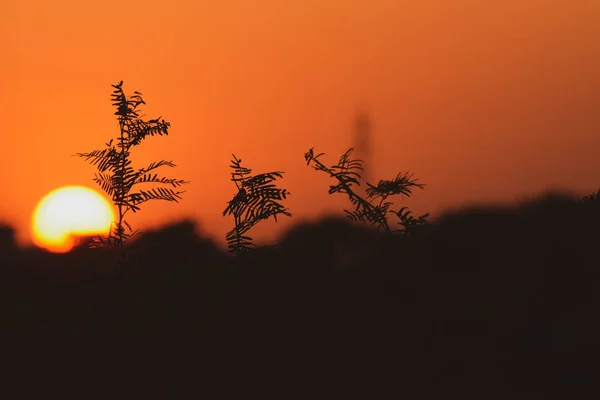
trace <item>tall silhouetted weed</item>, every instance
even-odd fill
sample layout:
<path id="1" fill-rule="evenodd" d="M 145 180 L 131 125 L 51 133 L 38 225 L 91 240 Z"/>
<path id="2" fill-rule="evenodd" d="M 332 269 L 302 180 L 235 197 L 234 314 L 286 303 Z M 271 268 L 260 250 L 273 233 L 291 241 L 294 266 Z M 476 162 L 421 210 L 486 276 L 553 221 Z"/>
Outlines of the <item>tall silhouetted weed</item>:
<path id="1" fill-rule="evenodd" d="M 394 180 L 380 180 L 376 186 L 367 182 L 366 199 L 359 195 L 352 187 L 360 185 L 361 175 L 363 168 L 363 160 L 350 158 L 354 149 L 351 148 L 342 155 L 337 164 L 328 167 L 318 159 L 325 153 L 315 154 L 312 148 L 305 155 L 305 159 L 308 165 L 318 171 L 323 171 L 338 182 L 334 185 L 330 185 L 329 194 L 338 193 L 346 194 L 354 207 L 354 210 L 344 210 L 350 220 L 365 223 L 369 223 L 388 233 L 398 232 L 407 235 L 414 235 L 416 230 L 427 223 L 428 213 L 415 218 L 407 207 L 402 207 L 395 211 L 389 208 L 394 204 L 387 199 L 396 195 L 410 197 L 414 188 L 422 189 L 424 185 L 419 183 L 409 172 L 399 173 Z M 398 218 L 401 229 L 394 230 L 389 226 L 388 217 L 389 212 L 395 214 Z"/>
<path id="2" fill-rule="evenodd" d="M 223 216 L 232 215 L 234 219 L 234 228 L 225 235 L 229 251 L 235 254 L 249 251 L 255 247 L 248 231 L 261 221 L 272 218 L 277 222 L 277 215 L 291 216 L 292 215 L 280 202 L 291 194 L 285 189 L 277 188 L 274 182 L 279 178 L 283 178 L 283 172 L 277 171 L 253 175 L 251 170 L 240 165 L 242 160 L 233 155 L 230 167 L 232 167 L 231 180 L 236 186 L 237 192 L 227 206 L 223 212 Z"/>
<path id="3" fill-rule="evenodd" d="M 139 114 L 141 105 L 145 104 L 141 93 L 135 91 L 132 96 L 127 97 L 122 88 L 123 82 L 113 85 L 112 101 L 119 124 L 119 134 L 115 145 L 112 138 L 107 144 L 105 149 L 76 154 L 97 167 L 98 171 L 94 180 L 112 200 L 118 211 L 118 219 L 109 233 L 106 237 L 99 236 L 94 244 L 104 247 L 123 247 L 126 242 L 135 232 L 124 218 L 129 211 L 136 212 L 140 210 L 142 204 L 151 200 L 160 200 L 177 202 L 183 192 L 177 189 L 188 182 L 179 179 L 163 177 L 156 174 L 155 170 L 162 167 L 176 167 L 172 161 L 163 160 L 152 162 L 146 167 L 135 169 L 131 166 L 131 150 L 149 136 L 165 136 L 169 134 L 170 123 L 161 118 L 146 120 Z M 149 189 L 140 189 L 147 184 L 160 185 Z M 173 189 L 163 186 L 171 186 Z"/>

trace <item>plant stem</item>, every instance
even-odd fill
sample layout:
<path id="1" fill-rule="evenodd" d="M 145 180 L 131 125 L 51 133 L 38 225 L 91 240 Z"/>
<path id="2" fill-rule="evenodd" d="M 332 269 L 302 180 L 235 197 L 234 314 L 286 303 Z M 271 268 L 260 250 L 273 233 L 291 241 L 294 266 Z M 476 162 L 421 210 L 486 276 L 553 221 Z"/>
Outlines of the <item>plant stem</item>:
<path id="1" fill-rule="evenodd" d="M 123 192 L 124 188 L 124 182 L 121 182 L 120 188 L 118 189 L 118 193 L 119 199 L 118 204 L 119 220 L 117 228 L 118 236 L 118 247 L 123 247 L 124 244 L 123 239 L 123 215 L 124 217 L 122 202 L 123 204 L 124 194 Z M 120 145 L 121 149 L 120 153 L 121 157 L 121 167 L 123 172 L 125 169 L 125 160 L 126 152 L 125 154 L 124 135 L 124 128 L 125 124 L 123 119 L 125 118 L 121 116 L 120 125 Z"/>
<path id="2" fill-rule="evenodd" d="M 376 207 L 366 200 L 354 192 L 349 185 L 338 177 L 331 169 L 327 167 L 321 162 L 317 158 L 312 158 L 313 162 L 318 165 L 319 169 L 326 172 L 330 174 L 330 177 L 336 178 L 350 198 L 354 198 L 362 207 L 369 210 L 369 212 L 374 214 Z M 383 221 L 378 224 L 384 227 L 387 233 L 391 234 L 391 230 L 388 225 L 386 220 Z M 384 199 L 382 198 L 380 204 L 380 208 Z"/>

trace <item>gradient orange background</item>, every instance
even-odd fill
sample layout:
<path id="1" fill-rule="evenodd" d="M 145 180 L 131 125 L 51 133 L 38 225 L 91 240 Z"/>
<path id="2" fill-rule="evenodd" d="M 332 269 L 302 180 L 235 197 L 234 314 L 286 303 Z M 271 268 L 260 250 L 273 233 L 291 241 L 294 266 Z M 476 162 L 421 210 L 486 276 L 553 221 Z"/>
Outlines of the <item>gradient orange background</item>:
<path id="1" fill-rule="evenodd" d="M 367 109 L 373 121 L 374 177 L 390 179 L 400 170 L 410 169 L 428 186 L 407 202 L 418 212 L 433 212 L 471 202 L 510 201 L 553 187 L 584 194 L 600 187 L 600 4 L 599 0 L 221 0 L 119 1 L 43 0 L 3 0 L 0 4 L 0 132 L 2 137 L 0 174 L 3 188 L 0 217 L 18 228 L 21 241 L 28 242 L 31 213 L 37 201 L 47 192 L 63 185 L 84 184 L 93 187 L 94 168 L 72 154 L 99 148 L 119 131 L 109 99 L 112 84 L 124 79 L 126 92 L 141 91 L 148 104 L 145 110 L 149 117 L 162 115 L 173 124 L 170 138 L 150 138 L 133 157 L 140 165 L 159 158 L 173 159 L 179 167 L 163 172 L 192 181 L 181 204 L 151 203 L 130 221 L 142 229 L 189 216 L 199 221 L 201 230 L 221 239 L 233 222 L 220 214 L 234 192 L 228 166 L 232 151 L 258 173 L 274 169 L 287 171 L 282 184 L 293 193 L 287 204 L 295 216 L 282 224 L 265 223 L 258 236 L 271 239 L 283 226 L 346 206 L 346 199 L 327 195 L 329 178 L 306 167 L 302 153 L 314 146 L 333 162 L 352 144 L 353 119 L 358 108 Z"/>

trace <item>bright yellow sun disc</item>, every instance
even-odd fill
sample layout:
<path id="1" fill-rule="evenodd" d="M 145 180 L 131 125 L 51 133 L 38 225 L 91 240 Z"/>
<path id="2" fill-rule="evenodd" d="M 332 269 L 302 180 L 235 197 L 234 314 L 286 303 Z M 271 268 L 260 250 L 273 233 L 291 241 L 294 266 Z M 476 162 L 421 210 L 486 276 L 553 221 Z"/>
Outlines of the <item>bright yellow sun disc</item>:
<path id="1" fill-rule="evenodd" d="M 40 200 L 36 207 L 32 217 L 32 234 L 34 243 L 38 246 L 54 252 L 66 252 L 72 249 L 75 242 L 74 237 L 81 236 L 88 236 L 108 233 L 111 223 L 114 219 L 114 212 L 110 203 L 99 193 L 89 188 L 81 186 L 65 186 L 49 193 Z"/>

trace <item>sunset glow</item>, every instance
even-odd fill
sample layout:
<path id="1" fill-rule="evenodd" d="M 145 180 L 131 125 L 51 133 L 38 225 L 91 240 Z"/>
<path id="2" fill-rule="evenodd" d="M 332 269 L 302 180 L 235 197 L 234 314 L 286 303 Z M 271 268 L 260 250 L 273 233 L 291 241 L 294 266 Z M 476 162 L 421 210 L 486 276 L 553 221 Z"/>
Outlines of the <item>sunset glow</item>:
<path id="1" fill-rule="evenodd" d="M 146 0 L 87 2 L 71 0 L 1 0 L 0 5 L 0 46 L 4 52 L 0 70 L 0 128 L 4 142 L 0 152 L 4 184 L 20 189 L 0 200 L 4 218 L 16 227 L 20 244 L 28 243 L 31 211 L 43 194 L 67 181 L 90 186 L 96 169 L 71 154 L 96 149 L 118 134 L 119 129 L 110 100 L 111 85 L 123 79 L 127 92 L 141 91 L 147 104 L 141 112 L 151 118 L 162 116 L 173 125 L 169 136 L 146 141 L 133 156 L 140 166 L 158 158 L 177 161 L 176 175 L 190 181 L 181 204 L 153 203 L 129 218 L 131 224 L 143 230 L 187 217 L 206 227 L 206 234 L 223 244 L 232 222 L 221 214 L 235 188 L 229 180 L 229 162 L 232 152 L 256 171 L 285 170 L 285 187 L 292 193 L 287 204 L 296 218 L 256 227 L 255 235 L 269 241 L 299 218 L 310 218 L 347 207 L 346 199 L 328 195 L 329 177 L 316 175 L 305 163 L 302 155 L 313 146 L 333 161 L 355 143 L 354 120 L 359 109 L 372 120 L 368 176 L 375 181 L 392 178 L 398 171 L 412 170 L 427 188 L 415 194 L 409 205 L 417 212 L 439 216 L 443 210 L 468 203 L 511 202 L 550 188 L 561 188 L 582 196 L 597 189 L 600 182 L 597 160 L 600 149 L 600 51 L 600 0 L 352 0 L 287 1 L 275 0 L 173 1 Z"/>
<path id="2" fill-rule="evenodd" d="M 110 225 L 114 218 L 114 213 L 111 206 L 104 197 L 94 190 L 81 186 L 67 186 L 55 190 L 43 197 L 36 207 L 32 217 L 32 236 L 35 244 L 53 252 L 67 252 L 73 248 L 76 236 L 87 236 L 105 233 L 110 229 Z"/>

